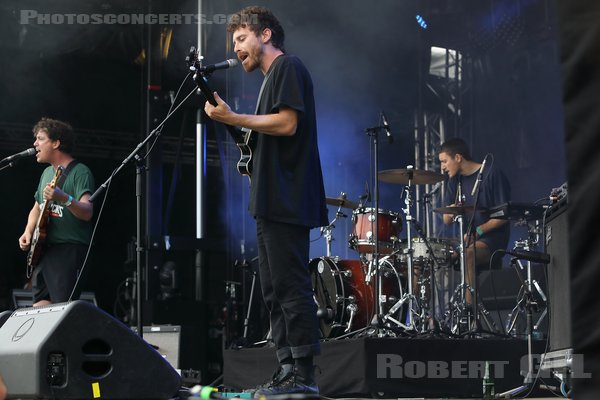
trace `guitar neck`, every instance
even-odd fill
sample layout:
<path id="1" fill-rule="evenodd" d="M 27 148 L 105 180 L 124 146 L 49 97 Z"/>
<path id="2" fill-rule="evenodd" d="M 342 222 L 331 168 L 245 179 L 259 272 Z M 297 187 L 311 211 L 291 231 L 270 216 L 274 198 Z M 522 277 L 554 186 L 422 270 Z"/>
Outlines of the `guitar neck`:
<path id="1" fill-rule="evenodd" d="M 204 96 L 210 104 L 216 107 L 219 105 L 214 97 L 212 90 L 209 87 L 207 82 L 201 74 L 197 73 L 195 77 L 195 81 L 199 89 L 200 89 Z M 245 141 L 245 135 L 233 126 L 226 124 L 224 124 L 226 128 L 237 144 L 244 143 Z"/>

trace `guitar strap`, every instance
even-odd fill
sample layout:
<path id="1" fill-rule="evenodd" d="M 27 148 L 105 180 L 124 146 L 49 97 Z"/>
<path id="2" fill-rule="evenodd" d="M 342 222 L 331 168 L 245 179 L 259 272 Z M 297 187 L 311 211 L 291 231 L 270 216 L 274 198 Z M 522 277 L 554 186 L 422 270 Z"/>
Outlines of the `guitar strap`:
<path id="1" fill-rule="evenodd" d="M 255 109 L 255 115 L 257 114 L 262 97 L 263 91 L 271 75 L 273 70 L 271 69 L 270 69 L 265 77 L 264 77 L 259 93 Z M 251 130 L 247 128 L 243 127 L 241 130 L 247 134 L 252 131 Z"/>
<path id="2" fill-rule="evenodd" d="M 258 97 L 255 109 L 255 114 L 257 113 L 259 108 L 260 102 L 262 98 L 263 91 L 266 85 L 266 84 L 270 77 L 272 73 L 272 69 L 270 69 L 264 79 L 261 86 Z"/>
<path id="3" fill-rule="evenodd" d="M 66 180 L 68 176 L 68 175 L 75 165 L 79 163 L 79 161 L 74 159 L 73 159 L 62 173 L 57 183 L 56 182 L 56 186 L 62 189 L 62 187 Z"/>

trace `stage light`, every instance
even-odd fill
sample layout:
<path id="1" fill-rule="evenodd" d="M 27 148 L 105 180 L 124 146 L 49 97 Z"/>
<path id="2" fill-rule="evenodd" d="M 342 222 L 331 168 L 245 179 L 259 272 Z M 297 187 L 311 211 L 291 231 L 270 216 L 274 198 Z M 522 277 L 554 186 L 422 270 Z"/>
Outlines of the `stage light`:
<path id="1" fill-rule="evenodd" d="M 417 14 L 416 16 L 416 20 L 419 25 L 420 25 L 422 29 L 427 29 L 427 24 L 424 18 L 421 16 Z"/>

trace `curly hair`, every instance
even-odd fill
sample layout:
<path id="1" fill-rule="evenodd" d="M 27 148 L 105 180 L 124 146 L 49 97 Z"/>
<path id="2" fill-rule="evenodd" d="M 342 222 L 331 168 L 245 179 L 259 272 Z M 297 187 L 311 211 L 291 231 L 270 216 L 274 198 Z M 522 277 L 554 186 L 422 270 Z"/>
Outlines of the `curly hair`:
<path id="1" fill-rule="evenodd" d="M 456 154 L 460 154 L 464 159 L 468 160 L 472 160 L 468 146 L 464 140 L 460 138 L 451 138 L 444 142 L 441 146 L 440 153 L 446 153 L 453 158 Z"/>
<path id="2" fill-rule="evenodd" d="M 268 8 L 257 6 L 250 6 L 242 9 L 230 16 L 227 28 L 228 33 L 234 32 L 239 28 L 247 28 L 253 32 L 258 36 L 265 29 L 270 29 L 272 33 L 271 42 L 274 47 L 284 52 L 285 52 L 284 44 L 285 36 L 285 32 L 279 21 Z"/>
<path id="3" fill-rule="evenodd" d="M 75 144 L 75 135 L 72 126 L 68 123 L 57 120 L 44 117 L 36 123 L 32 130 L 34 138 L 36 138 L 37 134 L 40 130 L 45 130 L 50 140 L 60 140 L 59 150 L 68 154 L 72 154 Z"/>

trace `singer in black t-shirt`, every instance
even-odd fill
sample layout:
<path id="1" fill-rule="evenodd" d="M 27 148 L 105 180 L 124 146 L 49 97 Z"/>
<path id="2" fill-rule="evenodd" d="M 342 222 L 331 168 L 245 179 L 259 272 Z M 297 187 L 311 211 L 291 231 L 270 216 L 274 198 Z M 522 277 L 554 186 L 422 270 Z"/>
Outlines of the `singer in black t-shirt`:
<path id="1" fill-rule="evenodd" d="M 320 353 L 319 339 L 320 335 L 308 266 L 309 256 L 309 232 L 311 228 L 327 225 L 327 212 L 317 140 L 316 117 L 312 81 L 308 71 L 299 58 L 286 54 L 283 46 L 284 32 L 277 19 L 268 9 L 261 7 L 248 7 L 233 15 L 227 29 L 233 33 L 234 50 L 246 73 L 258 69 L 265 75 L 259 97 L 256 115 L 237 114 L 215 93 L 217 108 L 206 102 L 205 113 L 214 120 L 251 129 L 255 132 L 256 142 L 253 152 L 249 210 L 256 219 L 260 278 L 263 297 L 270 314 L 271 332 L 280 366 L 269 381 L 257 388 L 255 396 L 291 393 L 319 394 L 314 376 L 313 356 Z"/>

